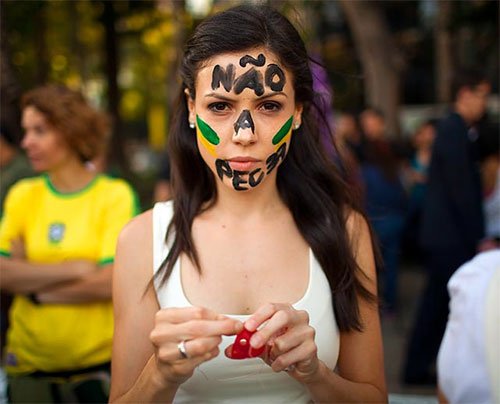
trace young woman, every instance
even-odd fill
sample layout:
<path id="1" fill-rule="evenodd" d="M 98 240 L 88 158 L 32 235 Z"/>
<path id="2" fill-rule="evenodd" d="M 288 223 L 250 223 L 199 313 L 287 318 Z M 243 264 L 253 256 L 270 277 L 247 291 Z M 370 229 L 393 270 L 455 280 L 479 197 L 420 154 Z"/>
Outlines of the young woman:
<path id="1" fill-rule="evenodd" d="M 107 121 L 104 116 L 91 108 L 80 94 L 61 86 L 45 86 L 29 91 L 22 99 L 22 124 L 24 131 L 22 144 L 34 169 L 43 175 L 18 182 L 8 194 L 0 230 L 0 245 L 2 289 L 15 294 L 10 316 L 5 359 L 6 370 L 9 376 L 9 398 L 11 402 L 103 402 L 107 400 L 113 328 L 111 298 L 111 277 L 116 241 L 121 228 L 131 219 L 136 210 L 135 199 L 131 188 L 123 181 L 106 177 L 88 169 L 86 163 L 101 153 L 108 133 Z"/>
<path id="2" fill-rule="evenodd" d="M 320 137 L 310 113 L 315 104 L 308 56 L 298 32 L 281 14 L 265 6 L 239 6 L 211 17 L 199 25 L 186 47 L 181 70 L 183 86 L 170 135 L 170 153 L 174 201 L 159 204 L 127 225 L 119 239 L 113 286 L 115 317 L 111 402 L 233 402 L 386 401 L 382 347 L 376 298 L 376 281 L 372 246 L 367 223 L 350 202 L 341 181 L 321 149 Z"/>

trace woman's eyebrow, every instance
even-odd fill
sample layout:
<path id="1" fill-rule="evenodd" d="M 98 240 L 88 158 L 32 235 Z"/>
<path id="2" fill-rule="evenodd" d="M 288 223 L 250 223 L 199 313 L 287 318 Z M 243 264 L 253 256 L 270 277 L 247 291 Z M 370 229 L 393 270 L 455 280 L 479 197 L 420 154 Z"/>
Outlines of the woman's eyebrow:
<path id="1" fill-rule="evenodd" d="M 275 91 L 258 97 L 260 101 L 260 99 L 264 99 L 272 97 L 277 95 L 281 95 L 287 98 L 288 98 L 288 95 L 285 93 L 281 91 Z"/>
<path id="2" fill-rule="evenodd" d="M 234 101 L 234 99 L 214 92 L 212 92 L 204 95 L 205 98 L 210 97 L 211 97 L 226 101 Z"/>
<path id="3" fill-rule="evenodd" d="M 234 101 L 235 99 L 226 96 L 218 93 L 212 92 L 204 95 L 205 98 L 210 97 L 216 98 L 225 101 Z M 287 98 L 289 98 L 287 94 L 281 91 L 277 91 L 279 92 L 272 92 L 258 97 L 259 100 L 266 99 L 274 96 L 281 95 Z"/>

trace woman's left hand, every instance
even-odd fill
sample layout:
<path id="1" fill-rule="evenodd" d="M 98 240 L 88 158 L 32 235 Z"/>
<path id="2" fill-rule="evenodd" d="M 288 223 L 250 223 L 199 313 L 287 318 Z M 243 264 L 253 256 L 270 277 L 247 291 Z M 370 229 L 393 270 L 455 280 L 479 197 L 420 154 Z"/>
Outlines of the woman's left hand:
<path id="1" fill-rule="evenodd" d="M 310 383 L 315 377 L 320 367 L 320 363 L 317 354 L 317 346 L 315 342 L 315 329 L 309 325 L 309 315 L 306 311 L 296 310 L 290 304 L 270 303 L 259 308 L 244 324 L 245 328 L 251 332 L 261 327 L 250 339 L 251 348 L 257 349 L 265 345 L 268 347 L 262 357 L 272 368 L 276 372 L 285 371 L 296 380 L 303 383 Z"/>

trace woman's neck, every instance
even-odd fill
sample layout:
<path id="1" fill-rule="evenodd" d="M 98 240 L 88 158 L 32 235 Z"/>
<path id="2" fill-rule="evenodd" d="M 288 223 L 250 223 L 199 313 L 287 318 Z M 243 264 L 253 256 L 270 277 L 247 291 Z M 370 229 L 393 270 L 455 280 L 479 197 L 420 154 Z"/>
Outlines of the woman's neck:
<path id="1" fill-rule="evenodd" d="M 85 188 L 96 176 L 96 172 L 90 170 L 82 163 L 76 161 L 64 165 L 64 167 L 48 171 L 47 173 L 53 186 L 61 193 L 67 193 L 76 192 Z"/>

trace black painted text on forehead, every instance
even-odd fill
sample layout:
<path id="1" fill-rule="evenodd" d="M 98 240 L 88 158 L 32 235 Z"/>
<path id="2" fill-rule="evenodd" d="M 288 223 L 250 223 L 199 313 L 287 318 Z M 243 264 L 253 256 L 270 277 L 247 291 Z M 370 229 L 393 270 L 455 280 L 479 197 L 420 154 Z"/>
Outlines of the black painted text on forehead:
<path id="1" fill-rule="evenodd" d="M 263 54 L 259 54 L 256 59 L 250 55 L 246 55 L 240 58 L 239 65 L 244 68 L 248 65 L 254 65 L 237 77 L 234 64 L 230 63 L 224 68 L 218 64 L 213 68 L 211 86 L 213 90 L 220 88 L 221 84 L 227 92 L 234 90 L 235 94 L 240 94 L 247 88 L 253 90 L 257 96 L 262 96 L 266 87 L 276 92 L 282 91 L 286 83 L 286 79 L 285 74 L 281 68 L 276 64 L 272 63 L 267 65 L 263 73 L 260 69 L 255 68 L 265 67 L 266 59 Z"/>

